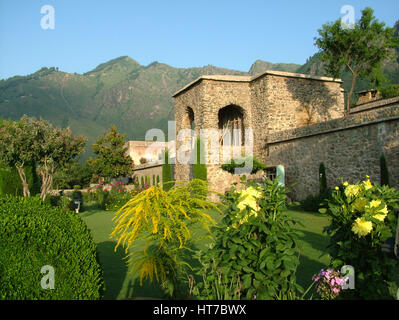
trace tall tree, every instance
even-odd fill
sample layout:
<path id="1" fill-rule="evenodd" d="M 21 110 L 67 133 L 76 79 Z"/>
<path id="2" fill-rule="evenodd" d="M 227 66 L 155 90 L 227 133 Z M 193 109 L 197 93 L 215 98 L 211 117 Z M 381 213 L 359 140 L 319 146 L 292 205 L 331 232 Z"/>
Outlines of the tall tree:
<path id="1" fill-rule="evenodd" d="M 117 132 L 117 127 L 113 124 L 108 132 L 104 133 L 101 137 L 97 139 L 96 143 L 92 145 L 93 151 L 97 157 L 88 160 L 93 169 L 94 173 L 100 177 L 105 177 L 109 178 L 129 175 L 132 171 L 133 167 L 133 162 L 130 156 L 126 154 L 128 148 L 126 144 L 125 137 L 127 135 Z"/>
<path id="2" fill-rule="evenodd" d="M 316 39 L 316 44 L 319 48 L 322 55 L 322 60 L 327 62 L 326 69 L 327 73 L 335 78 L 339 78 L 342 71 L 346 68 L 352 73 L 352 79 L 351 88 L 347 97 L 346 114 L 349 114 L 353 93 L 358 77 L 363 78 L 372 77 L 376 74 L 380 74 L 381 65 L 385 60 L 395 57 L 393 48 L 399 45 L 398 39 L 394 37 L 394 28 L 386 27 L 384 22 L 377 21 L 371 8 L 365 8 L 362 12 L 361 19 L 350 27 L 343 25 L 340 19 L 332 23 L 328 23 L 322 26 L 318 31 L 320 37 Z"/>
<path id="3" fill-rule="evenodd" d="M 69 128 L 64 129 L 60 128 L 53 128 L 49 122 L 40 119 L 39 125 L 41 126 L 43 133 L 38 141 L 37 153 L 39 170 L 42 179 L 41 192 L 41 199 L 44 201 L 47 195 L 52 188 L 54 175 L 56 171 L 75 159 L 78 155 L 82 153 L 87 140 L 84 136 L 73 136 Z"/>
<path id="4" fill-rule="evenodd" d="M 34 162 L 37 156 L 37 136 L 40 132 L 35 128 L 36 124 L 33 120 L 25 116 L 23 116 L 20 121 L 17 122 L 5 120 L 2 121 L 0 127 L 0 162 L 6 166 L 11 167 L 15 167 L 21 180 L 24 196 L 30 196 L 29 183 L 24 168 L 28 164 Z"/>

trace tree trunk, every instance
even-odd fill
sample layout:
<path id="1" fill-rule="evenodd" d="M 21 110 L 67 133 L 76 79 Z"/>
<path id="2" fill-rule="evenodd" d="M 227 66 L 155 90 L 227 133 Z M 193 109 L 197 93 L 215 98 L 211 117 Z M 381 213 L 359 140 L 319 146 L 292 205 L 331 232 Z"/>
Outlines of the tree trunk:
<path id="1" fill-rule="evenodd" d="M 40 174 L 42 179 L 41 192 L 40 199 L 44 202 L 48 193 L 51 191 L 53 180 L 54 169 L 52 166 L 49 168 L 46 163 L 40 169 Z"/>
<path id="2" fill-rule="evenodd" d="M 23 195 L 24 197 L 28 197 L 30 196 L 29 185 L 27 180 L 26 175 L 23 169 L 23 164 L 20 166 L 15 165 L 16 168 L 21 180 L 23 189 Z"/>
<path id="3" fill-rule="evenodd" d="M 347 101 L 347 106 L 345 114 L 348 115 L 350 114 L 351 103 L 351 99 L 353 94 L 356 82 L 357 77 L 357 73 L 352 72 L 353 76 L 351 86 L 351 88 L 348 94 Z"/>

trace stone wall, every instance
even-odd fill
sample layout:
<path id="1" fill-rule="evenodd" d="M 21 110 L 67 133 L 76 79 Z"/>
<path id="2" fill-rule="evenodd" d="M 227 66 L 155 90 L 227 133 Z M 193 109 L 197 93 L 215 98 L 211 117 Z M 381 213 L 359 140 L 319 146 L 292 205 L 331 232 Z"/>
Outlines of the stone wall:
<path id="1" fill-rule="evenodd" d="M 155 165 L 146 165 L 144 164 L 139 166 L 134 167 L 133 174 L 132 173 L 133 179 L 134 179 L 139 182 L 140 186 L 141 184 L 141 177 L 145 177 L 143 178 L 144 180 L 147 175 L 150 179 L 150 185 L 153 185 L 153 176 L 155 176 L 155 182 L 158 175 L 160 183 L 162 183 L 162 166 L 161 164 Z"/>
<path id="2" fill-rule="evenodd" d="M 376 102 L 367 106 L 363 105 L 361 110 L 354 109 L 350 116 L 272 134 L 268 137 L 265 150 L 265 156 L 267 160 L 267 164 L 271 166 L 281 164 L 285 166 L 286 180 L 287 185 L 297 183 L 292 189 L 292 199 L 301 200 L 310 194 L 317 194 L 319 189 L 318 169 L 321 162 L 325 163 L 327 180 L 329 187 L 333 187 L 344 180 L 353 183 L 362 181 L 368 174 L 373 181 L 380 182 L 380 172 L 379 161 L 381 154 L 385 154 L 390 174 L 390 181 L 393 186 L 399 187 L 399 97 Z"/>
<path id="3" fill-rule="evenodd" d="M 195 133 L 198 137 L 201 129 L 219 129 L 219 110 L 228 106 L 237 106 L 243 114 L 244 129 L 252 129 L 253 135 L 253 153 L 259 158 L 266 162 L 265 151 L 265 143 L 268 136 L 273 133 L 306 125 L 316 122 L 334 119 L 342 116 L 344 111 L 344 99 L 340 80 L 335 80 L 331 78 L 311 76 L 284 72 L 268 71 L 254 77 L 242 76 L 203 76 L 181 89 L 174 95 L 176 130 L 177 134 L 176 145 L 176 150 L 187 144 L 187 139 L 179 142 L 179 132 L 183 129 L 191 128 L 189 112 L 190 107 L 194 114 Z M 230 188 L 231 183 L 239 181 L 239 177 L 230 174 L 220 169 L 222 155 L 218 145 L 212 147 L 207 145 L 209 153 L 219 153 L 219 163 L 208 164 L 208 178 L 210 187 L 221 193 Z M 191 178 L 190 171 L 190 165 L 182 164 L 176 161 L 175 180 L 187 180 Z M 187 149 L 186 154 L 191 151 Z"/>

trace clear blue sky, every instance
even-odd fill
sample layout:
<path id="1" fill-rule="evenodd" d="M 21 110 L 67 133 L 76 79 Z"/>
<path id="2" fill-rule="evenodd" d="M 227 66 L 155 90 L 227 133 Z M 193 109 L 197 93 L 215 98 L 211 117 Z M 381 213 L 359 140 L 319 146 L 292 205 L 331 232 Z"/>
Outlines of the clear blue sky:
<path id="1" fill-rule="evenodd" d="M 247 71 L 255 60 L 260 59 L 267 61 L 303 64 L 317 50 L 313 43 L 318 30 L 324 23 L 338 19 L 344 15 L 340 13 L 342 5 L 350 5 L 354 7 L 356 21 L 360 16 L 360 11 L 367 6 L 374 8 L 376 18 L 391 27 L 399 18 L 399 0 L 366 1 L 354 0 L 275 0 L 271 1 L 263 0 L 214 0 L 210 1 L 192 0 L 111 0 L 0 0 L 0 78 L 7 78 L 16 75 L 25 75 L 36 71 L 44 66 L 54 66 L 63 71 L 82 73 L 89 71 L 99 64 L 120 56 L 127 55 L 144 65 L 157 61 L 176 67 L 197 67 L 210 64 L 215 66 Z M 40 11 L 43 5 L 52 5 L 55 10 L 55 30 L 42 30 L 40 22 L 43 16 Z"/>

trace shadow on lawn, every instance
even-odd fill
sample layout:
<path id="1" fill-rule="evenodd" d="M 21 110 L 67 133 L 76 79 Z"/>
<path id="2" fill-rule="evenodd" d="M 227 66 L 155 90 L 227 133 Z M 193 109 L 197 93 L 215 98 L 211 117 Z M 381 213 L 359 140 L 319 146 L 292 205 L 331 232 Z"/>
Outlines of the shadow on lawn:
<path id="1" fill-rule="evenodd" d="M 97 250 L 99 254 L 99 261 L 102 267 L 104 273 L 105 291 L 104 299 L 116 299 L 121 289 L 127 273 L 127 265 L 124 259 L 125 253 L 122 247 L 117 248 L 116 253 L 114 250 L 116 242 L 112 241 L 105 241 L 107 242 L 102 242 L 97 245 Z"/>

